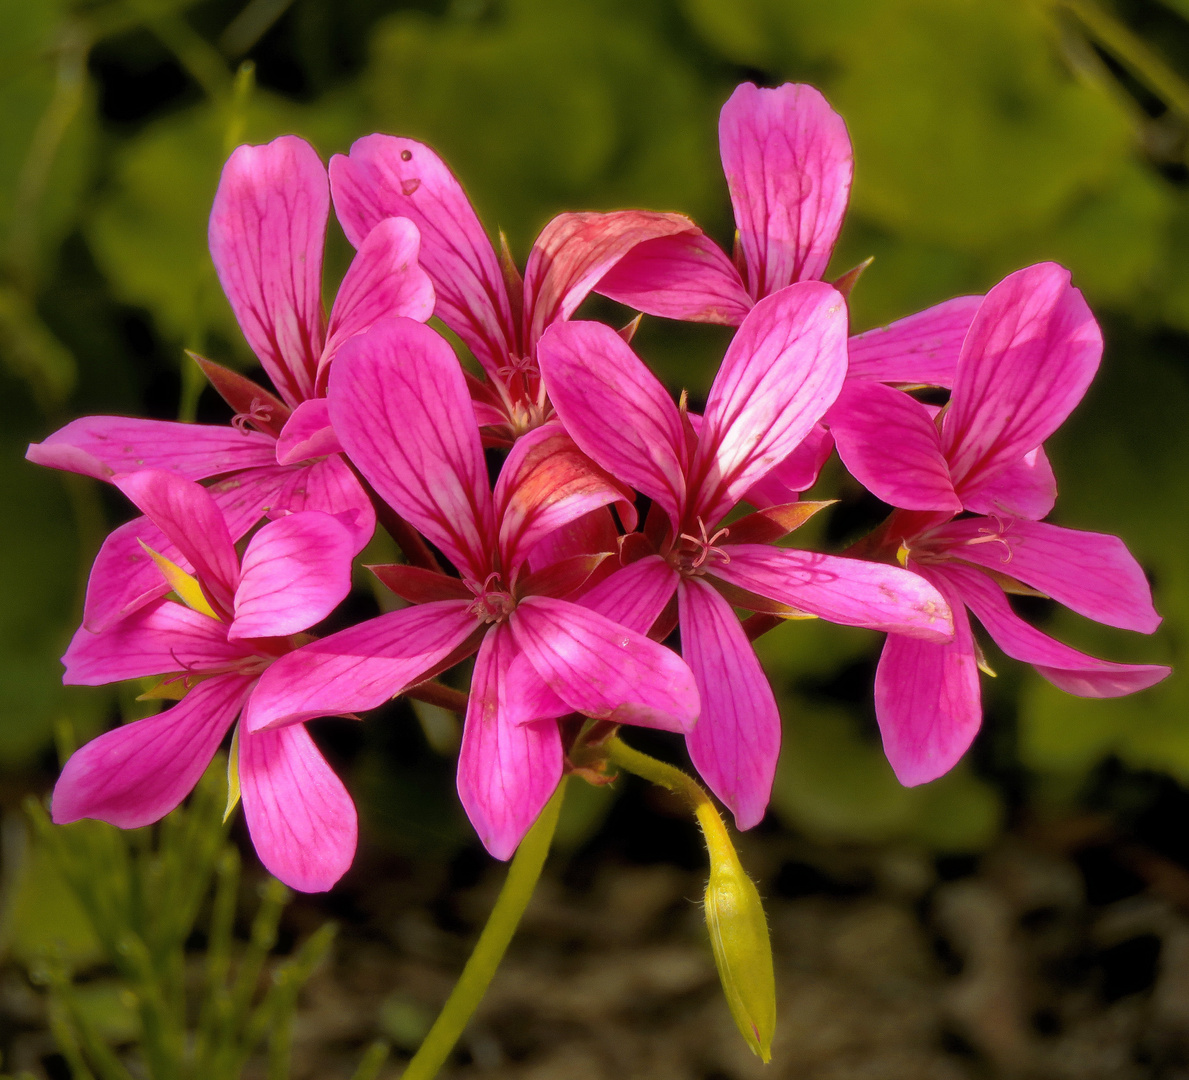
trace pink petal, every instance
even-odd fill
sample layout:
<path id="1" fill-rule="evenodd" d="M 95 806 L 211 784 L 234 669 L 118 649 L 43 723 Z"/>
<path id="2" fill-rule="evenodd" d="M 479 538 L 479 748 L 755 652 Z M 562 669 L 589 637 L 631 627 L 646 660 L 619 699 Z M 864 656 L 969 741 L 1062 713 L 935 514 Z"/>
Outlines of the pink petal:
<path id="1" fill-rule="evenodd" d="M 538 358 L 549 396 L 567 431 L 584 452 L 614 476 L 658 502 L 676 521 L 684 498 L 685 438 L 678 410 L 665 389 L 614 330 L 600 323 L 578 321 L 550 326 L 538 345 Z"/>
<path id="2" fill-rule="evenodd" d="M 594 510 L 612 503 L 620 503 L 630 511 L 631 527 L 635 525 L 633 493 L 619 485 L 611 476 L 583 454 L 561 425 L 553 423 L 536 429 L 519 438 L 503 465 L 494 492 L 496 516 L 499 521 L 499 551 L 503 567 L 509 575 L 514 574 L 540 541 L 555 531 Z"/>
<path id="3" fill-rule="evenodd" d="M 702 706 L 698 722 L 685 739 L 693 764 L 714 793 L 733 811 L 739 829 L 749 829 L 762 820 L 771 792 L 781 740 L 780 718 L 774 695 L 750 643 L 730 605 L 703 580 L 684 579 L 678 589 L 683 655 L 695 675 Z"/>
<path id="4" fill-rule="evenodd" d="M 934 641 L 948 641 L 953 631 L 950 609 L 935 587 L 920 575 L 895 566 L 766 545 L 742 544 L 728 546 L 729 562 L 714 560 L 708 567 L 711 574 L 731 584 L 833 622 L 892 632 Z"/>
<path id="5" fill-rule="evenodd" d="M 672 597 L 680 579 L 676 571 L 659 555 L 646 557 L 618 570 L 582 596 L 580 604 L 620 625 L 642 634 L 647 634 L 661 614 Z"/>
<path id="6" fill-rule="evenodd" d="M 298 463 L 313 458 L 340 452 L 342 448 L 330 422 L 328 404 L 325 398 L 315 398 L 303 402 L 295 408 L 274 445 L 276 463 L 283 466 Z"/>
<path id="7" fill-rule="evenodd" d="M 697 451 L 690 473 L 691 502 L 708 527 L 744 497 L 748 489 L 791 453 L 805 439 L 838 394 L 846 374 L 846 306 L 839 292 L 821 282 L 802 282 L 758 302 L 735 334 L 711 389 L 704 412 Z"/>
<path id="8" fill-rule="evenodd" d="M 834 438 L 824 424 L 818 423 L 811 430 L 804 440 L 785 458 L 748 489 L 744 496 L 746 501 L 759 508 L 778 506 L 796 501 L 800 494 L 813 486 L 835 446 Z"/>
<path id="9" fill-rule="evenodd" d="M 944 302 L 887 325 L 850 337 L 848 377 L 889 383 L 926 384 L 945 387 L 953 387 L 960 350 L 975 314 L 984 299 L 980 296 L 962 296 Z"/>
<path id="10" fill-rule="evenodd" d="M 342 455 L 335 455 L 276 470 L 283 482 L 268 510 L 273 513 L 281 511 L 320 511 L 332 515 L 352 533 L 354 554 L 361 552 L 373 536 L 376 518 L 371 499 Z"/>
<path id="11" fill-rule="evenodd" d="M 336 212 L 349 240 L 358 248 L 370 232 L 383 218 L 395 217 L 411 219 L 421 234 L 420 265 L 429 274 L 436 292 L 435 314 L 459 335 L 490 374 L 505 364 L 517 345 L 516 329 L 500 265 L 492 246 L 460 184 L 432 149 L 411 139 L 375 134 L 354 142 L 348 158 L 337 154 L 330 161 L 330 176 Z"/>
<path id="12" fill-rule="evenodd" d="M 817 90 L 807 85 L 785 84 L 775 89 L 760 89 L 749 83 L 739 85 L 721 111 L 719 127 L 720 150 L 747 270 L 747 283 L 752 297 L 762 298 L 796 281 L 820 279 L 825 271 L 846 210 L 853 172 L 851 147 L 845 124 Z"/>
<path id="13" fill-rule="evenodd" d="M 1055 475 L 1043 447 L 1038 447 L 1014 463 L 1008 466 L 972 492 L 967 492 L 963 498 L 965 508 L 976 513 L 995 514 L 1039 520 L 1051 512 L 1055 504 L 1057 492 Z"/>
<path id="14" fill-rule="evenodd" d="M 839 455 L 849 472 L 868 490 L 889 505 L 906 509 L 960 511 L 963 505 L 955 493 L 941 445 L 940 435 L 928 408 L 905 393 L 879 383 L 849 379 L 825 418 L 835 439 Z"/>
<path id="15" fill-rule="evenodd" d="M 949 556 L 1008 575 L 1040 591 L 1082 615 L 1105 624 L 1144 633 L 1152 633 L 1162 621 L 1153 606 L 1150 586 L 1141 567 L 1119 537 L 1069 529 L 1046 523 L 1021 520 L 1002 522 L 983 517 L 952 522 L 930 534 L 930 544 L 944 545 Z"/>
<path id="16" fill-rule="evenodd" d="M 227 625 L 172 601 L 155 600 L 98 634 L 82 627 L 77 631 L 62 659 L 66 669 L 63 680 L 67 685 L 100 685 L 130 679 L 179 672 L 202 673 L 227 669 L 246 655 L 242 647 L 228 642 Z"/>
<path id="17" fill-rule="evenodd" d="M 435 300 L 434 289 L 428 274 L 419 266 L 420 235 L 414 223 L 404 218 L 386 218 L 378 223 L 366 236 L 341 283 L 330 316 L 325 347 L 319 364 L 320 374 L 330 362 L 344 341 L 367 330 L 376 322 L 385 317 L 408 317 L 420 322 L 426 322 L 433 312 Z"/>
<path id="18" fill-rule="evenodd" d="M 529 568 L 536 571 L 574 556 L 616 551 L 619 537 L 614 518 L 608 506 L 603 506 L 580 516 L 542 538 L 531 550 L 528 561 Z M 600 568 L 596 575 L 599 581 L 608 573 Z"/>
<path id="19" fill-rule="evenodd" d="M 146 468 L 168 469 L 188 479 L 200 479 L 230 471 L 273 463 L 276 444 L 268 435 L 221 426 L 189 424 L 105 416 L 89 416 L 71 422 L 40 443 L 30 444 L 25 458 L 41 465 L 78 473 L 107 481 L 115 474 Z"/>
<path id="20" fill-rule="evenodd" d="M 524 282 L 525 340 L 526 350 L 531 351 L 546 328 L 554 322 L 568 320 L 582 301 L 605 274 L 639 244 L 660 238 L 681 235 L 701 235 L 690 219 L 677 214 L 627 210 L 610 213 L 563 213 L 552 219 L 535 241 L 526 266 Z"/>
<path id="21" fill-rule="evenodd" d="M 1002 650 L 1014 659 L 1033 664 L 1042 675 L 1066 692 L 1086 697 L 1104 698 L 1121 696 L 1143 690 L 1166 678 L 1172 672 L 1168 666 L 1120 664 L 1104 661 L 1077 651 L 1047 636 L 1026 623 L 1015 614 L 1001 588 L 979 571 L 950 564 L 945 572 L 961 592 L 962 597 Z"/>
<path id="22" fill-rule="evenodd" d="M 273 731 L 250 734 L 241 729 L 239 741 L 239 774 L 244 815 L 255 848 L 266 869 L 285 884 L 302 892 L 327 892 L 351 866 L 357 843 L 357 814 L 350 795 L 315 745 L 304 725 L 294 725 Z"/>
<path id="23" fill-rule="evenodd" d="M 646 241 L 631 250 L 599 281 L 595 291 L 638 311 L 666 318 L 737 326 L 743 321 L 754 302 L 747 292 L 734 264 L 710 238 L 700 233 L 663 237 Z"/>
<path id="24" fill-rule="evenodd" d="M 224 167 L 211 214 L 208 233 L 211 255 L 221 283 L 246 339 L 285 401 L 291 406 L 313 396 L 317 363 L 323 349 L 324 323 L 321 292 L 323 251 L 329 208 L 327 173 L 315 150 L 296 136 L 283 136 L 264 146 L 239 146 Z"/>
<path id="25" fill-rule="evenodd" d="M 239 577 L 239 562 L 223 514 L 210 493 L 199 484 L 162 470 L 144 470 L 115 478 L 114 483 L 170 540 L 193 569 L 195 575 L 217 605 L 227 612 Z"/>
<path id="26" fill-rule="evenodd" d="M 484 640 L 476 659 L 458 766 L 458 792 L 465 811 L 485 847 L 496 858 L 508 860 L 560 782 L 563 767 L 561 742 L 555 721 L 516 724 L 506 705 L 510 693 L 509 670 L 518 652 L 509 625 L 496 626 Z"/>
<path id="27" fill-rule="evenodd" d="M 675 653 L 591 610 L 566 601 L 534 595 L 521 601 L 509 620 L 517 644 L 546 683 L 572 709 L 590 717 L 678 731 L 688 731 L 698 714 L 698 695 L 691 672 Z"/>
<path id="28" fill-rule="evenodd" d="M 251 685 L 251 678 L 227 676 L 198 683 L 177 705 L 157 715 L 122 726 L 95 739 L 72 755 L 65 765 L 55 787 L 52 804 L 53 821 L 60 825 L 86 817 L 106 821 L 120 828 L 137 828 L 153 823 L 178 806 L 200 778 L 241 707 Z"/>
<path id="29" fill-rule="evenodd" d="M 949 408 L 942 424 L 942 443 L 959 496 L 970 494 L 1045 441 L 1056 430 L 1082 398 L 1097 369 L 1102 351 L 1102 335 L 1080 292 L 1069 284 L 1069 271 L 1049 262 L 1014 272 L 990 290 L 974 318 L 961 353 Z"/>
<path id="30" fill-rule="evenodd" d="M 333 517 L 319 512 L 298 512 L 266 524 L 251 539 L 243 556 L 241 576 L 235 595 L 234 620 L 227 634 L 229 639 L 284 637 L 306 630 L 327 617 L 350 592 L 353 539 L 349 531 Z"/>
<path id="31" fill-rule="evenodd" d="M 487 576 L 492 555 L 488 548 L 494 529 L 491 497 L 486 465 L 466 383 L 456 357 L 447 342 L 430 328 L 408 319 L 385 320 L 345 344 L 331 370 L 328 396 L 335 429 L 351 460 L 387 503 L 444 552 L 465 576 L 480 582 Z"/>
<path id="32" fill-rule="evenodd" d="M 946 644 L 889 633 L 878 665 L 875 682 L 875 706 L 886 756 L 900 782 L 908 787 L 931 781 L 950 770 L 970 746 L 981 724 L 981 702 L 974 642 L 961 595 L 939 574 L 929 576 L 952 608 L 955 638 Z"/>
<path id="33" fill-rule="evenodd" d="M 244 728 L 251 732 L 323 716 L 361 712 L 378 706 L 424 678 L 480 628 L 466 601 L 441 601 L 387 613 L 311 643 L 280 658 L 266 669 L 244 713 Z"/>

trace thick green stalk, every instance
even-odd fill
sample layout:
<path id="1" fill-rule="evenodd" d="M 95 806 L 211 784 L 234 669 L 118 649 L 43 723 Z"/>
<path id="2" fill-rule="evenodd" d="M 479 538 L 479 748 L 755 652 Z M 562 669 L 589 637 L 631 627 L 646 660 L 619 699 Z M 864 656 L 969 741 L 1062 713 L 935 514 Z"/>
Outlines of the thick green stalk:
<path id="1" fill-rule="evenodd" d="M 482 999 L 508 947 L 540 877 L 554 834 L 564 794 L 565 778 L 521 843 L 513 859 L 499 897 L 460 978 L 433 1026 L 402 1076 L 402 1080 L 432 1080 L 445 1062 Z"/>

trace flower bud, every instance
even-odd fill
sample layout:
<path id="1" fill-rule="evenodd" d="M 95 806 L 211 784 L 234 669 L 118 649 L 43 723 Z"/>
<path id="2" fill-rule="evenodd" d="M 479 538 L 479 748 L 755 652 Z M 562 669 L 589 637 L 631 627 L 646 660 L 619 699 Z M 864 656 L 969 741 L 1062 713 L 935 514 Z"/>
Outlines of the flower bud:
<path id="1" fill-rule="evenodd" d="M 766 919 L 757 889 L 743 869 L 727 839 L 725 851 L 720 844 L 710 843 L 711 871 L 705 894 L 705 915 L 721 983 L 735 1023 L 749 1046 L 766 1064 L 769 1060 L 776 1019 L 773 963 Z"/>

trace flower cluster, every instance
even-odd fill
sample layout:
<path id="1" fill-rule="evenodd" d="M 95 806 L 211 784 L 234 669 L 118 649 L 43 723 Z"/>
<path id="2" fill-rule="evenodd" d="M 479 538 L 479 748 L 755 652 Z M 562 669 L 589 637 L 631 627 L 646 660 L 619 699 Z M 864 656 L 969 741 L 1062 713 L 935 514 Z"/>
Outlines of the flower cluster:
<path id="1" fill-rule="evenodd" d="M 110 481 L 142 512 L 105 541 L 88 582 L 83 621 L 64 658 L 67 682 L 91 685 L 159 675 L 153 694 L 177 704 L 94 739 L 67 762 L 53 796 L 54 820 L 96 817 L 130 828 L 157 820 L 184 799 L 232 726 L 232 787 L 264 865 L 297 889 L 327 890 L 351 864 L 357 835 L 353 802 L 304 729 L 306 720 L 368 711 L 474 656 L 458 769 L 460 801 L 489 852 L 507 859 L 562 779 L 623 723 L 682 733 L 699 774 L 745 829 L 765 814 L 781 738 L 776 700 L 751 645 L 754 636 L 783 619 L 816 617 L 886 633 L 874 699 L 889 761 L 906 785 L 937 778 L 963 755 L 980 725 L 979 654 L 967 609 L 1003 649 L 1070 693 L 1099 697 L 1133 693 L 1167 676 L 1165 666 L 1116 664 L 1079 653 L 1026 624 L 1011 608 L 1007 593 L 1040 593 L 1100 622 L 1150 633 L 1159 622 L 1143 572 L 1119 539 L 1045 524 L 1057 487 L 1042 446 L 1084 395 L 1102 355 L 1101 333 L 1067 271 L 1049 263 L 1018 270 L 981 297 L 960 297 L 872 332 L 850 337 L 846 298 L 858 275 L 822 281 L 848 200 L 853 161 L 845 124 L 814 88 L 737 88 L 720 115 L 721 155 L 739 232 L 733 259 L 682 215 L 636 211 L 560 214 L 542 230 L 521 276 L 506 248 L 497 253 L 453 174 L 425 144 L 372 134 L 325 166 L 298 137 L 236 149 L 225 166 L 210 220 L 210 254 L 236 318 L 274 389 L 196 356 L 235 414 L 225 427 L 88 416 L 29 448 L 30 460 Z M 630 347 L 631 331 L 571 318 L 592 291 L 649 315 L 737 326 L 700 414 L 672 397 Z M 789 547 L 784 538 L 827 503 L 801 500 L 834 449 L 851 476 L 893 509 L 885 524 L 845 554 Z M 349 592 L 352 565 L 380 521 L 400 544 L 405 562 L 370 568 L 404 606 L 324 636 L 315 631 Z M 321 302 L 323 241 L 332 207 L 356 253 L 327 319 Z M 463 341 L 483 374 L 473 375 L 427 321 L 433 314 Z"/>

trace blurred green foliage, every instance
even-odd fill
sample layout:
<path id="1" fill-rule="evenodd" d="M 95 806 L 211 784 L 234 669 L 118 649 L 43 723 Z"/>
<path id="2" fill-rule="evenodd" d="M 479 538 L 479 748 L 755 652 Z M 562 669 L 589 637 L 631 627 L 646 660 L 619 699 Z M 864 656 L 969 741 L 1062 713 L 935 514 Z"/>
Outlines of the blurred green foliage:
<path id="1" fill-rule="evenodd" d="M 206 220 L 221 164 L 231 144 L 298 132 L 328 156 L 375 129 L 413 135 L 437 146 L 463 180 L 489 229 L 504 228 L 520 259 L 549 215 L 563 209 L 637 206 L 686 212 L 728 246 L 732 222 L 715 146 L 717 110 L 738 81 L 814 81 L 845 116 L 855 145 L 857 181 L 834 272 L 876 255 L 852 299 L 855 329 L 881 323 L 958 293 L 984 290 L 1010 270 L 1040 258 L 1065 262 L 1105 323 L 1109 348 L 1097 388 L 1051 448 L 1062 491 L 1054 521 L 1122 535 L 1153 575 L 1166 626 L 1150 641 L 1058 616 L 1052 630 L 1108 657 L 1180 662 L 1189 616 L 1189 575 L 1184 562 L 1189 444 L 1185 349 L 1189 342 L 1189 113 L 1189 8 L 1180 0 L 846 0 L 380 0 L 56 0 L 0 0 L 0 347 L 5 381 L 0 492 L 5 498 L 0 626 L 0 762 L 15 769 L 44 747 L 54 718 L 84 708 L 96 723 L 106 701 L 62 696 L 55 661 L 77 616 L 78 583 L 102 533 L 95 491 L 19 462 L 20 447 L 72 416 L 100 410 L 173 415 L 183 406 L 181 347 L 245 365 L 252 362 L 219 291 L 206 252 Z M 831 838 L 904 839 L 953 851 L 985 844 L 1003 817 L 991 776 L 1022 767 L 1069 790 L 1107 755 L 1189 781 L 1189 692 L 1178 676 L 1148 693 L 1111 702 L 1070 698 L 992 654 L 1002 679 L 984 685 L 992 727 L 968 766 L 925 790 L 900 790 L 880 757 L 867 704 L 876 635 L 800 622 L 771 634 L 761 649 L 787 706 L 787 736 L 774 807 L 791 824 Z M 670 380 L 704 392 L 727 337 L 721 329 L 645 322 L 636 345 Z M 337 234 L 330 239 L 330 289 L 347 250 Z M 234 75 L 242 59 L 256 61 L 257 87 Z M 385 787 L 374 761 L 362 771 L 367 790 Z M 416 806 L 410 798 L 388 797 L 389 810 Z M 591 799 L 592 822 L 607 800 Z M 570 824 L 576 842 L 590 824 Z"/>

